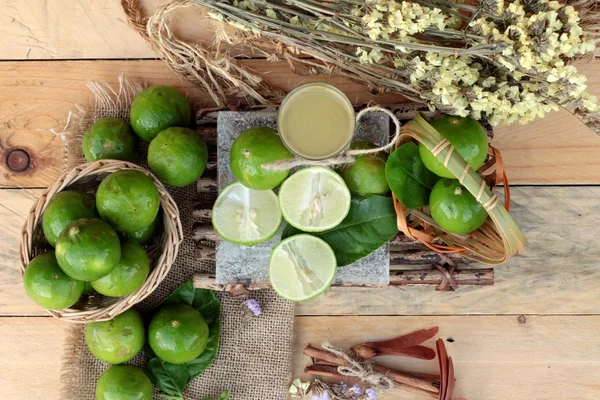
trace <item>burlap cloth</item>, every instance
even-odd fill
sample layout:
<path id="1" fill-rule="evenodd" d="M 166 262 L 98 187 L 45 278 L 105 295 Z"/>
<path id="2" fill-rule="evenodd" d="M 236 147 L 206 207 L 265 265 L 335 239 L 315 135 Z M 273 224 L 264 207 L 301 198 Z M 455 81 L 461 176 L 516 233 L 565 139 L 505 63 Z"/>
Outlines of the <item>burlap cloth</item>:
<path id="1" fill-rule="evenodd" d="M 263 312 L 261 316 L 244 321 L 240 309 L 241 300 L 234 300 L 226 293 L 216 293 L 222 304 L 222 321 L 220 347 L 217 358 L 201 375 L 190 383 L 185 392 L 186 400 L 216 397 L 226 389 L 231 390 L 231 400 L 286 400 L 288 386 L 291 376 L 294 312 L 294 305 L 280 298 L 271 290 L 253 291 L 253 297 L 260 302 Z M 66 148 L 65 168 L 69 168 L 84 161 L 81 151 L 81 139 L 86 130 L 94 120 L 106 117 L 129 119 L 129 107 L 131 100 L 143 87 L 138 84 L 133 84 L 121 77 L 118 91 L 105 84 L 96 82 L 89 84 L 93 94 L 92 107 L 79 109 L 71 115 L 69 125 L 62 134 Z M 199 271 L 214 272 L 214 262 L 196 260 L 194 254 L 194 243 L 191 238 L 191 230 L 194 222 L 206 222 L 192 216 L 193 204 L 201 200 L 194 184 L 187 187 L 169 190 L 179 208 L 184 231 L 184 239 L 174 266 L 169 274 L 152 295 L 136 306 L 141 313 L 150 312 L 173 291 L 192 277 L 193 273 Z M 94 400 L 97 379 L 109 365 L 96 359 L 88 350 L 83 335 L 83 325 L 71 326 L 65 342 L 61 399 Z M 131 363 L 144 369 L 146 360 L 141 352 Z M 140 164 L 145 166 L 145 147 L 140 154 Z"/>

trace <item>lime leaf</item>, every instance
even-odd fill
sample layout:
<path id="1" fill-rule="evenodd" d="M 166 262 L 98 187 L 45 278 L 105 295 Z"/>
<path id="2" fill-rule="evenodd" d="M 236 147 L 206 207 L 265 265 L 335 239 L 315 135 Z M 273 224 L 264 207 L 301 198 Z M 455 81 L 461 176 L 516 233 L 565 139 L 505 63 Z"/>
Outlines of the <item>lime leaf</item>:
<path id="1" fill-rule="evenodd" d="M 420 157 L 418 147 L 415 143 L 410 142 L 403 145 L 395 151 L 391 153 L 387 161 L 385 170 L 387 180 L 391 190 L 399 201 L 409 208 L 416 208 L 424 206 L 429 203 L 429 196 L 432 189 L 439 177 L 426 168 Z"/>
<path id="2" fill-rule="evenodd" d="M 146 346 L 144 350 L 149 359 L 148 366 L 148 374 L 151 381 L 165 394 L 173 396 L 183 396 L 183 392 L 186 386 L 209 366 L 215 358 L 219 349 L 221 314 L 220 302 L 213 291 L 204 289 L 194 289 L 192 281 L 190 280 L 173 292 L 161 305 L 180 303 L 187 304 L 193 307 L 201 313 L 209 327 L 209 336 L 206 348 L 196 359 L 184 364 L 174 364 L 161 360 L 151 351 L 150 346 Z"/>
<path id="3" fill-rule="evenodd" d="M 352 198 L 349 212 L 345 219 L 336 227 L 328 231 L 311 234 L 326 241 L 332 248 L 336 256 L 338 267 L 346 266 L 366 256 L 386 243 L 398 233 L 396 215 L 391 198 L 377 195 Z M 302 232 L 288 224 L 283 231 L 282 239 Z"/>

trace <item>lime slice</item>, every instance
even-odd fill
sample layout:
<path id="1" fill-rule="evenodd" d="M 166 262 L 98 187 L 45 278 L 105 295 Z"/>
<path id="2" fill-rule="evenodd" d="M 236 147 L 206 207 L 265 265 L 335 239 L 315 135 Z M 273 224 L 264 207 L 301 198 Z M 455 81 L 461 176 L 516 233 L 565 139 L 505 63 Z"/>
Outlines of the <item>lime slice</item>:
<path id="1" fill-rule="evenodd" d="M 238 182 L 229 185 L 221 192 L 216 201 L 212 213 L 212 223 L 216 232 L 225 240 L 238 244 L 250 246 L 263 242 L 271 238 L 277 232 L 282 220 L 281 213 L 277 204 L 277 196 L 272 190 L 255 190 L 247 188 Z"/>
<path id="2" fill-rule="evenodd" d="M 324 292 L 332 284 L 337 266 L 336 257 L 331 247 L 322 239 L 306 234 L 300 234 L 288 238 L 279 243 L 274 249 L 271 256 L 269 267 L 269 276 L 272 287 L 281 297 L 294 302 L 302 302 L 313 298 Z"/>
<path id="3" fill-rule="evenodd" d="M 319 232 L 331 229 L 339 224 L 348 214 L 350 207 L 351 195 L 344 181 L 341 176 L 329 169 L 322 167 L 309 167 L 296 172 L 283 183 L 279 192 L 279 203 L 283 216 L 287 222 L 296 228 L 306 232 Z"/>

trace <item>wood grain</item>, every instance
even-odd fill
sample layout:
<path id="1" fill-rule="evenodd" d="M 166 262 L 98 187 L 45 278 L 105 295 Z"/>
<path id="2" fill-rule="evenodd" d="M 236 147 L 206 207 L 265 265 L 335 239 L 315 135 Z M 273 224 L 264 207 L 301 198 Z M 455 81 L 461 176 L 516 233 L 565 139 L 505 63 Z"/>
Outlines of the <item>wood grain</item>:
<path id="1" fill-rule="evenodd" d="M 10 62 L 0 63 L 0 113 L 3 117 L 0 127 L 0 187 L 42 187 L 50 185 L 58 176 L 62 169 L 64 153 L 62 140 L 52 131 L 60 133 L 65 128 L 69 111 L 75 111 L 77 104 L 88 105 L 92 99 L 91 93 L 85 84 L 91 80 L 102 80 L 116 86 L 119 74 L 123 73 L 132 78 L 151 84 L 162 84 L 180 87 L 190 94 L 193 101 L 197 107 L 213 105 L 206 93 L 183 81 L 161 61 L 69 61 L 41 62 Z M 266 81 L 287 91 L 302 83 L 316 78 L 304 77 L 293 74 L 285 63 L 270 63 L 259 60 L 245 60 L 239 62 L 262 76 Z M 344 78 L 323 76 L 318 79 L 329 81 L 344 90 L 353 102 L 359 104 L 374 100 L 384 103 L 398 102 L 400 97 L 396 95 L 373 96 L 362 87 Z M 6 164 L 6 155 L 13 149 L 25 149 L 31 157 L 31 166 L 22 172 L 11 171 Z"/>
<path id="2" fill-rule="evenodd" d="M 53 400 L 59 399 L 60 389 L 61 361 L 66 330 L 66 324 L 49 317 L 42 317 L 38 318 L 0 318 L 0 336 L 2 340 L 2 346 L 0 346 L 0 385 L 3 399 L 36 400 L 44 399 Z"/>
<path id="3" fill-rule="evenodd" d="M 523 229 L 529 240 L 525 254 L 515 257 L 505 264 L 495 268 L 495 285 L 480 287 L 461 287 L 455 292 L 435 292 L 432 287 L 383 288 L 375 289 L 353 288 L 332 288 L 325 294 L 313 300 L 299 305 L 296 310 L 299 315 L 347 315 L 484 314 L 515 314 L 524 313 L 547 314 L 599 314 L 600 294 L 596 287 L 600 277 L 598 262 L 600 258 L 600 247 L 597 243 L 600 232 L 600 187 L 524 187 L 513 189 L 513 215 Z M 18 249 L 19 233 L 26 213 L 39 191 L 25 190 L 0 190 L 0 221 L 4 221 L 4 228 L 0 233 L 0 315 L 43 315 L 44 311 L 28 300 L 23 291 L 19 274 Z M 472 268 L 478 264 L 470 264 L 467 268 Z M 407 264 L 406 269 L 415 267 Z"/>
<path id="4" fill-rule="evenodd" d="M 392 314 L 499 314 L 529 313 L 552 314 L 598 313 L 600 292 L 594 288 L 600 277 L 598 262 L 600 258 L 600 248 L 597 244 L 600 234 L 600 187 L 522 187 L 512 189 L 513 199 L 511 213 L 529 240 L 524 253 L 495 268 L 495 282 L 493 286 L 460 288 L 455 292 L 435 292 L 426 287 L 369 289 L 355 288 L 332 288 L 324 295 L 298 306 L 296 313 L 306 315 L 335 314 L 381 315 Z"/>
<path id="5" fill-rule="evenodd" d="M 4 118 L 0 126 L 0 187 L 41 187 L 49 185 L 60 173 L 63 162 L 63 148 L 61 140 L 48 129 L 60 132 L 64 129 L 69 111 L 74 110 L 76 104 L 87 105 L 92 99 L 86 84 L 89 80 L 104 80 L 114 85 L 121 72 L 132 78 L 142 80 L 150 84 L 162 84 L 178 86 L 190 93 L 197 106 L 207 106 L 211 104 L 209 97 L 203 92 L 182 81 L 161 61 L 67 61 L 41 62 L 0 62 L 0 113 Z M 510 179 L 512 184 L 600 184 L 600 161 L 597 155 L 600 151 L 600 137 L 593 133 L 574 117 L 559 112 L 524 127 L 519 126 L 499 128 L 495 140 L 496 146 L 502 150 Z M 270 63 L 259 60 L 242 60 L 241 63 L 259 74 L 269 83 L 288 90 L 315 77 L 295 76 L 284 63 Z M 348 80 L 334 77 L 329 80 L 348 94 L 352 101 L 358 104 L 373 100 L 382 103 L 392 103 L 401 99 L 396 95 L 372 96 L 363 87 Z M 17 148 L 27 149 L 31 158 L 31 167 L 21 172 L 14 172 L 7 168 L 5 160 L 8 152 Z M 589 71 L 597 71 L 598 63 L 588 64 Z M 600 82 L 600 74 L 592 75 L 594 82 Z"/>
<path id="6" fill-rule="evenodd" d="M 337 346 L 347 348 L 362 341 L 381 339 L 436 325 L 440 326 L 440 337 L 444 338 L 450 355 L 455 362 L 457 377 L 456 398 L 463 396 L 469 399 L 502 400 L 508 399 L 587 400 L 596 398 L 600 390 L 600 340 L 597 333 L 600 328 L 600 316 L 495 316 L 413 317 L 296 317 L 293 377 L 303 376 L 302 371 L 309 359 L 301 354 L 306 343 L 317 345 L 326 340 Z M 60 387 L 60 365 L 67 324 L 48 317 L 0 318 L 0 337 L 4 338 L 0 351 L 0 382 L 3 398 L 25 400 L 58 399 Z M 436 373 L 436 360 L 425 361 L 394 357 L 384 357 L 377 361 L 396 368 L 425 373 Z M 416 396 L 400 390 L 392 390 L 381 399 L 418 400 Z"/>
<path id="7" fill-rule="evenodd" d="M 561 316 L 524 316 L 520 318 L 516 316 L 468 317 L 406 317 L 372 316 L 368 317 L 296 317 L 293 376 L 303 376 L 302 372 L 309 359 L 301 353 L 306 344 L 318 345 L 325 340 L 339 347 L 347 348 L 365 341 L 389 338 L 423 328 L 440 326 L 440 337 L 445 339 L 449 354 L 455 363 L 457 380 L 454 398 L 497 400 L 513 399 L 580 400 L 597 398 L 600 391 L 600 371 L 597 366 L 600 355 L 600 339 L 596 332 L 600 327 L 600 316 L 565 317 Z M 426 361 L 397 357 L 380 357 L 377 361 L 398 369 L 426 373 L 437 373 L 437 360 Z M 417 400 L 418 397 L 400 390 L 386 393 L 381 399 Z M 428 343 L 431 348 L 433 340 Z"/>

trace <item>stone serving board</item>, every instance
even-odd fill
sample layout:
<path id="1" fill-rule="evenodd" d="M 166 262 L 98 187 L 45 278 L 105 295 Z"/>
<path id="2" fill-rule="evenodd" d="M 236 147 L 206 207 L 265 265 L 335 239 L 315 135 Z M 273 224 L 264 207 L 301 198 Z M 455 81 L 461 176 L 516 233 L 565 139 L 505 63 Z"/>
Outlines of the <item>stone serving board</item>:
<path id="1" fill-rule="evenodd" d="M 268 241 L 251 247 L 231 243 L 218 239 L 216 246 L 216 280 L 218 284 L 237 283 L 268 283 L 268 265 L 272 249 L 279 243 L 285 223 L 284 221 L 278 233 Z M 218 191 L 236 180 L 230 169 L 230 150 L 233 142 L 241 132 L 249 128 L 259 126 L 267 126 L 276 129 L 277 112 L 227 112 L 219 112 L 217 124 L 218 166 Z M 365 257 L 350 265 L 338 269 L 334 283 L 343 284 L 389 285 L 389 249 L 387 244 Z M 356 127 L 354 140 L 366 140 L 380 145 L 388 141 L 389 129 L 389 117 L 382 113 L 371 113 L 361 118 Z"/>

